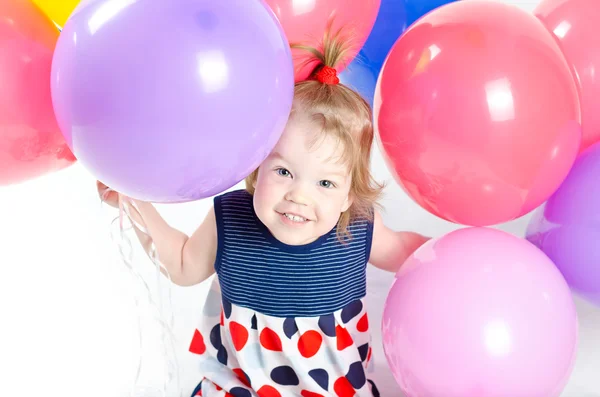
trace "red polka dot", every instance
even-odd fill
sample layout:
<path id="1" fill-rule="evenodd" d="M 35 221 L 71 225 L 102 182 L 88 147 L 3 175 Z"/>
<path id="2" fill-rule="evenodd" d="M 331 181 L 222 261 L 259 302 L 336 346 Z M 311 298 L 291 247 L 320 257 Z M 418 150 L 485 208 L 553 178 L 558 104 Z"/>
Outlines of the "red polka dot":
<path id="1" fill-rule="evenodd" d="M 346 329 L 338 325 L 336 328 L 337 342 L 337 348 L 340 352 L 341 351 L 350 346 L 354 344 L 352 338 Z"/>
<path id="2" fill-rule="evenodd" d="M 221 310 L 220 321 L 220 325 L 223 326 L 224 326 L 224 314 L 223 310 Z"/>
<path id="3" fill-rule="evenodd" d="M 347 377 L 340 377 L 334 384 L 334 390 L 337 396 L 340 397 L 352 397 L 356 394 L 354 389 L 350 383 L 346 378 Z"/>
<path id="4" fill-rule="evenodd" d="M 282 397 L 280 393 L 274 388 L 268 385 L 265 385 L 258 390 L 257 393 L 259 397 Z"/>
<path id="5" fill-rule="evenodd" d="M 233 369 L 233 371 L 239 379 L 245 386 L 250 387 L 251 387 L 250 381 L 247 375 L 242 369 L 238 368 L 237 369 Z"/>
<path id="6" fill-rule="evenodd" d="M 371 358 L 372 352 L 372 348 L 369 348 L 367 359 L 367 362 L 369 362 Z"/>
<path id="7" fill-rule="evenodd" d="M 232 393 L 227 392 L 226 391 L 225 397 L 236 397 L 231 394 Z"/>
<path id="8" fill-rule="evenodd" d="M 364 314 L 357 324 L 357 330 L 360 332 L 367 332 L 369 328 L 369 323 L 367 314 Z"/>
<path id="9" fill-rule="evenodd" d="M 189 348 L 189 352 L 200 355 L 206 352 L 206 346 L 204 342 L 204 339 L 199 330 L 195 330 L 195 332 Z"/>
<path id="10" fill-rule="evenodd" d="M 237 352 L 241 351 L 246 344 L 248 340 L 249 335 L 247 329 L 242 325 L 236 322 L 232 321 L 229 325 L 230 332 L 234 346 Z"/>
<path id="11" fill-rule="evenodd" d="M 298 349 L 302 356 L 306 358 L 309 358 L 315 355 L 319 350 L 321 346 L 323 340 L 321 334 L 313 330 L 311 330 L 304 333 L 300 338 L 298 342 Z"/>
<path id="12" fill-rule="evenodd" d="M 195 393 L 194 397 L 202 396 L 202 390 L 198 390 L 196 394 Z"/>
<path id="13" fill-rule="evenodd" d="M 273 351 L 282 351 L 282 343 L 278 335 L 274 331 L 269 328 L 262 329 L 260 336 L 260 343 L 265 349 Z"/>
<path id="14" fill-rule="evenodd" d="M 325 397 L 321 394 L 312 392 L 305 390 L 304 389 L 301 393 L 301 396 L 304 397 Z"/>

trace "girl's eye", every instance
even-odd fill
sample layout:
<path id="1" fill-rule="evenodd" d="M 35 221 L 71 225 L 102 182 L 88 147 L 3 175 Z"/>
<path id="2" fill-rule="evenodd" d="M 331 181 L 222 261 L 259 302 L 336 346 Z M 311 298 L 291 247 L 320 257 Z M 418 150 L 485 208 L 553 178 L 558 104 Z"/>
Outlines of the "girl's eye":
<path id="1" fill-rule="evenodd" d="M 290 177 L 291 175 L 289 171 L 287 169 L 283 168 L 277 168 L 276 171 L 278 175 L 285 177 Z"/>
<path id="2" fill-rule="evenodd" d="M 329 189 L 335 187 L 335 183 L 334 185 L 331 181 L 326 180 L 322 180 L 321 182 L 320 180 L 320 186 Z"/>

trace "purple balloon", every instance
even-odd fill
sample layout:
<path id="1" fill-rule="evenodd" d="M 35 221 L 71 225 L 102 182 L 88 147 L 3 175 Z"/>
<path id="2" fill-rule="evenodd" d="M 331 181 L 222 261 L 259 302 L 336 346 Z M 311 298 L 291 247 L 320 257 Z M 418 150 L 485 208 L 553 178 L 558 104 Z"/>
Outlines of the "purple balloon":
<path id="1" fill-rule="evenodd" d="M 52 71 L 52 91 L 54 107 L 62 132 L 78 160 L 97 178 L 112 188 L 136 199 L 157 202 L 185 202 L 215 195 L 238 183 L 260 164 L 276 144 L 287 122 L 293 98 L 294 80 L 292 57 L 287 38 L 272 11 L 260 0 L 84 0 L 66 24 L 56 47 Z"/>
<path id="2" fill-rule="evenodd" d="M 541 208 L 536 211 L 527 229 L 526 238 L 541 249 L 556 265 L 562 273 L 573 291 L 595 304 L 600 305 L 600 142 L 583 151 L 575 163 L 567 178 L 560 187 Z"/>

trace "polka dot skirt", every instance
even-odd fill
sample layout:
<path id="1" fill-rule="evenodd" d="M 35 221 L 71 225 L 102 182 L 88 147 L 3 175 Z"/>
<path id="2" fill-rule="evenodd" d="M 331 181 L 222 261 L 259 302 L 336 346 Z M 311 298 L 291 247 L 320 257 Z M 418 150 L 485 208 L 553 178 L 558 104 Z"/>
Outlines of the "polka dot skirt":
<path id="1" fill-rule="evenodd" d="M 372 370 L 371 343 L 368 318 L 363 300 L 356 300 L 337 312 L 318 317 L 286 318 L 267 316 L 244 307 L 234 305 L 222 298 L 218 282 L 215 278 L 204 309 L 201 324 L 195 331 L 189 350 L 201 357 L 200 364 L 201 381 L 191 396 L 218 397 L 273 397 L 300 396 L 305 397 L 336 396 L 340 397 L 367 396 L 379 397 L 379 393 L 373 382 L 366 377 Z"/>

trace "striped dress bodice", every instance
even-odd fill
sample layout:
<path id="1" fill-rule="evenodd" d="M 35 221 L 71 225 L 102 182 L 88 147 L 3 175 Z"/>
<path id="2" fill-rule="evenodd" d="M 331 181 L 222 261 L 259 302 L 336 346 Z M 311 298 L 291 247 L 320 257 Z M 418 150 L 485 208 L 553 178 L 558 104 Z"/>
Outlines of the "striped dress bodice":
<path id="1" fill-rule="evenodd" d="M 362 220 L 353 223 L 348 227 L 353 239 L 343 244 L 338 240 L 335 228 L 312 243 L 300 246 L 291 246 L 278 241 L 257 217 L 252 204 L 252 197 L 247 191 L 239 190 L 214 198 L 218 232 L 218 251 L 215 266 L 221 285 L 223 296 L 234 304 L 250 308 L 264 314 L 281 317 L 316 316 L 331 313 L 366 295 L 366 266 L 371 245 L 372 223 Z"/>

